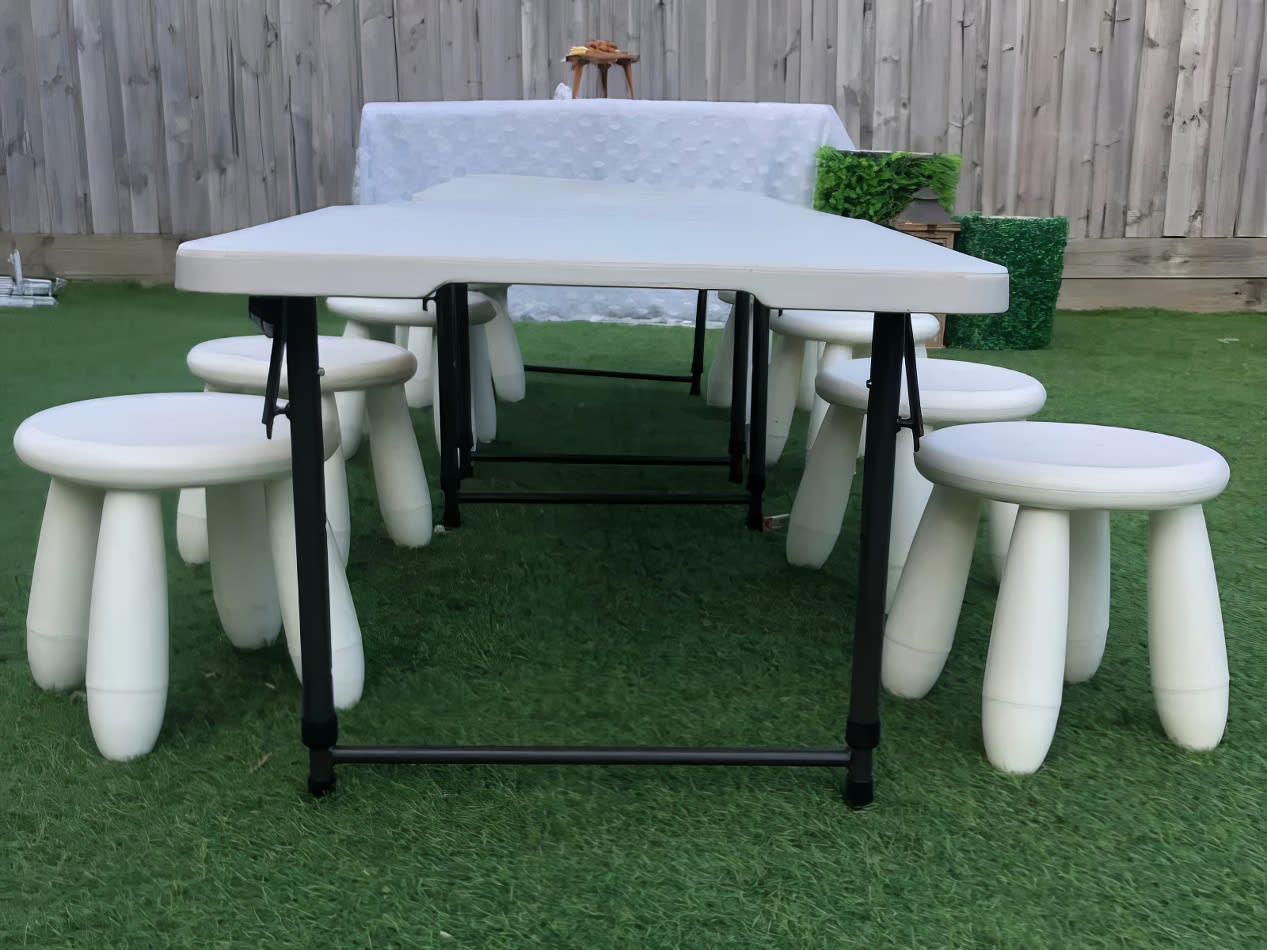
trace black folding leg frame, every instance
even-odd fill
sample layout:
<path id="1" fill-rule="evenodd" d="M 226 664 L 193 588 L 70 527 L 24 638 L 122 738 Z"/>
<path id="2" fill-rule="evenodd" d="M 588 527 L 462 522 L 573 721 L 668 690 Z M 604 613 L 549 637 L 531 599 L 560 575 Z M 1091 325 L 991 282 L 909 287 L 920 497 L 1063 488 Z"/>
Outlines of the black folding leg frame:
<path id="1" fill-rule="evenodd" d="M 701 379 L 703 371 L 703 356 L 707 302 L 707 290 L 698 290 L 697 295 L 696 315 L 690 374 L 668 374 L 533 364 L 524 364 L 525 371 L 543 373 L 643 380 L 666 382 L 685 382 L 689 384 L 689 395 L 699 395 L 701 391 Z"/>
<path id="2" fill-rule="evenodd" d="M 466 491 L 461 485 L 473 474 L 469 364 L 469 323 L 465 285 L 451 284 L 437 290 L 436 348 L 439 367 L 441 486 L 444 496 L 444 523 L 447 529 L 461 526 L 460 504 L 518 503 L 533 504 L 696 504 L 742 505 L 749 509 L 748 523 L 756 530 L 762 527 L 761 500 L 764 489 L 764 410 L 766 367 L 764 360 L 753 369 L 753 398 L 761 401 L 760 426 L 754 425 L 750 448 L 748 485 L 738 490 L 663 492 L 572 491 L 562 492 Z M 477 460 L 480 464 L 516 462 L 657 466 L 729 466 L 731 481 L 744 484 L 746 392 L 738 385 L 732 401 L 729 451 L 726 456 L 546 453 L 514 454 L 480 451 Z M 769 309 L 753 304 L 750 294 L 738 294 L 737 319 L 746 322 L 751 309 L 753 321 L 763 328 L 763 341 L 768 335 Z M 748 374 L 746 349 L 737 348 L 736 367 L 742 362 L 744 380 Z"/>
<path id="3" fill-rule="evenodd" d="M 309 751 L 308 788 L 316 796 L 334 788 L 336 763 L 433 763 L 807 766 L 848 767 L 843 794 L 852 807 L 870 804 L 873 794 L 872 757 L 879 740 L 878 700 L 896 431 L 899 425 L 919 426 L 917 402 L 912 420 L 898 420 L 902 361 L 907 356 L 909 387 L 916 392 L 909 318 L 899 314 L 876 313 L 863 485 L 859 583 L 854 630 L 851 694 L 843 748 L 768 748 L 417 746 L 340 745 L 333 700 L 315 301 L 309 298 L 252 298 L 251 313 L 285 343 L 290 399 L 286 408 L 291 430 L 303 678 L 302 738 Z M 748 473 L 749 521 L 760 516 L 760 490 L 764 484 L 765 350 L 768 333 L 768 310 L 761 304 L 754 306 L 752 458 Z M 442 393 L 452 393 L 461 379 L 457 341 L 466 329 L 465 286 L 451 285 L 439 291 L 438 342 Z M 456 442 L 465 429 L 460 412 L 469 417 L 468 399 L 442 399 L 442 481 L 446 494 L 445 523 L 457 526 L 461 455 Z M 737 393 L 745 384 L 746 366 L 734 376 Z M 736 346 L 746 339 L 743 325 L 736 325 Z M 743 416 L 742 399 L 737 399 L 740 424 Z M 266 404 L 266 419 L 273 410 L 272 398 Z"/>

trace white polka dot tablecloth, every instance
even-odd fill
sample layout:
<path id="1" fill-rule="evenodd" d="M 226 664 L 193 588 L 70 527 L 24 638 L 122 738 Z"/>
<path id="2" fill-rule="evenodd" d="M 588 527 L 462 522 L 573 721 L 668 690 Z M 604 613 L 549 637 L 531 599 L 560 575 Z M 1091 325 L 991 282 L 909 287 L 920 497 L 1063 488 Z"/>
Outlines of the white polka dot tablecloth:
<path id="1" fill-rule="evenodd" d="M 811 205 L 815 173 L 814 151 L 823 144 L 850 150 L 854 146 L 834 109 L 826 104 L 734 103 L 588 99 L 576 100 L 372 103 L 363 106 L 357 155 L 354 199 L 358 204 L 407 200 L 419 191 L 452 179 L 478 174 L 518 175 L 749 191 L 806 206 Z M 692 291 L 516 286 L 509 291 L 512 316 L 518 320 L 574 320 L 612 322 L 693 323 L 696 299 Z M 709 323 L 721 322 L 729 308 L 710 297 Z M 578 209 L 578 226 L 584 227 L 584 209 Z"/>

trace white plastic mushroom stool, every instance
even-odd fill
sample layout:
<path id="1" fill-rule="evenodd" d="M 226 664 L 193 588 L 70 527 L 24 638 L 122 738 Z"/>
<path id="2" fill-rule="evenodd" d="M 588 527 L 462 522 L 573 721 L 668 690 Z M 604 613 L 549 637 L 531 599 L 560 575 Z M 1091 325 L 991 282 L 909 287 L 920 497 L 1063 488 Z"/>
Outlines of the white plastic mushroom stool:
<path id="1" fill-rule="evenodd" d="M 493 370 L 489 362 L 488 339 L 483 332 L 497 316 L 497 310 L 488 296 L 472 292 L 468 296 L 468 316 L 470 327 L 471 427 L 475 435 L 475 442 L 492 442 L 497 436 L 497 402 L 493 387 Z M 430 305 L 424 309 L 421 300 L 386 298 L 382 299 L 365 296 L 333 296 L 325 301 L 332 313 L 342 314 L 351 326 L 356 323 L 379 336 L 392 333 L 395 326 L 409 326 L 429 335 L 436 331 L 436 308 Z M 436 433 L 436 446 L 440 445 L 440 401 L 436 398 L 440 385 L 440 373 L 436 370 L 441 355 L 432 341 L 431 349 L 432 423 Z M 350 427 L 348 415 L 355 417 L 360 410 L 346 399 L 347 393 L 339 396 L 340 423 L 346 436 Z M 360 433 L 351 433 L 353 438 L 360 438 Z"/>
<path id="2" fill-rule="evenodd" d="M 1020 505 L 995 609 L 982 695 L 982 726 L 987 757 L 999 770 L 1033 773 L 1043 763 L 1055 733 L 1063 683 L 1087 680 L 1096 672 L 1104 651 L 1109 619 L 1109 511 L 1149 511 L 1148 639 L 1154 699 L 1163 728 L 1173 742 L 1188 749 L 1208 750 L 1220 743 L 1227 720 L 1229 680 L 1221 607 L 1202 504 L 1221 493 L 1231 474 L 1223 457 L 1203 444 L 1133 429 L 1047 422 L 1010 422 L 949 427 L 928 436 L 915 459 L 921 473 L 936 485 L 921 522 L 887 622 L 883 659 L 883 682 L 888 690 L 903 697 L 920 698 L 935 684 L 951 647 L 966 586 L 981 498 Z"/>
<path id="3" fill-rule="evenodd" d="M 523 398 L 523 365 L 513 328 L 506 334 L 506 288 L 494 288 L 494 295 L 471 292 L 467 295 L 470 327 L 471 416 L 477 442 L 492 442 L 497 436 L 497 372 L 502 378 L 502 386 L 513 399 L 503 396 L 510 403 Z M 408 328 L 409 346 L 419 362 L 419 370 L 404 388 L 412 409 L 431 405 L 438 429 L 440 408 L 436 403 L 438 353 L 435 347 L 436 307 L 432 304 L 424 306 L 422 300 L 360 296 L 333 296 L 325 301 L 330 311 L 348 319 L 342 335 L 391 340 L 398 328 Z M 361 409 L 355 394 L 338 395 L 343 438 L 360 443 Z M 490 345 L 498 344 L 498 369 L 494 370 Z M 501 331 L 487 332 L 496 323 Z M 426 371 L 421 370 L 423 357 L 427 360 Z"/>
<path id="4" fill-rule="evenodd" d="M 108 759 L 127 760 L 150 752 L 161 729 L 168 687 L 168 611 L 164 541 L 159 491 L 195 485 L 207 487 L 211 579 L 216 610 L 227 636 L 238 649 L 256 649 L 271 643 L 283 626 L 295 672 L 301 671 L 289 430 L 285 418 L 275 420 L 272 440 L 265 437 L 259 397 L 218 393 L 175 393 L 120 396 L 67 404 L 42 411 L 24 421 L 13 438 L 18 457 L 51 478 L 32 577 L 27 616 L 27 655 L 34 680 L 44 689 L 70 689 L 84 682 L 91 730 L 99 750 Z M 360 699 L 365 671 L 361 634 L 346 577 L 327 534 L 335 705 L 345 709 Z M 330 419 L 323 432 L 328 455 L 337 451 L 338 427 Z"/>
<path id="5" fill-rule="evenodd" d="M 816 376 L 825 368 L 869 355 L 875 314 L 868 312 L 800 310 L 784 310 L 772 313 L 770 323 L 773 339 L 768 376 L 768 397 L 766 457 L 771 465 L 781 457 L 790 431 L 794 408 L 810 409 L 811 415 L 806 441 L 807 458 L 827 410 L 828 402 L 814 392 Z M 940 325 L 932 314 L 916 313 L 911 315 L 913 337 L 917 347 L 917 356 L 925 355 L 924 343 L 935 338 Z M 809 406 L 801 393 L 806 378 L 809 382 Z"/>
<path id="6" fill-rule="evenodd" d="M 827 402 L 815 394 L 815 376 L 825 367 L 869 355 L 875 314 L 859 311 L 776 310 L 771 313 L 770 325 L 773 336 L 768 374 L 767 425 L 767 462 L 772 464 L 781 457 L 790 430 L 793 409 L 811 412 L 806 439 L 807 458 L 827 410 Z M 732 392 L 734 291 L 721 291 L 718 297 L 733 306 L 710 368 L 708 380 L 708 404 L 716 406 L 729 406 Z M 926 356 L 925 342 L 936 338 L 939 326 L 935 316 L 925 313 L 911 314 L 913 335 L 918 357 Z"/>
<path id="7" fill-rule="evenodd" d="M 817 376 L 817 393 L 830 405 L 809 457 L 790 514 L 786 547 L 789 564 L 821 568 L 835 547 L 848 503 L 869 395 L 870 359 L 856 359 L 827 365 Z M 938 426 L 970 422 L 1023 419 L 1042 408 L 1047 395 L 1040 381 L 1013 370 L 965 361 L 919 358 L 917 368 L 921 409 L 926 433 Z M 916 470 L 917 457 L 910 429 L 900 429 L 896 450 L 887 596 L 890 603 L 932 486 Z M 1009 542 L 1013 513 L 1005 508 L 991 509 L 992 545 L 999 550 L 1000 563 Z M 909 414 L 904 370 L 900 413 Z"/>
<path id="8" fill-rule="evenodd" d="M 355 392 L 363 394 L 377 497 L 385 528 L 396 545 L 422 547 L 431 541 L 433 526 L 431 500 L 425 472 L 404 394 L 404 383 L 415 374 L 415 358 L 408 350 L 388 342 L 321 335 L 318 339 L 323 414 L 341 425 L 336 394 Z M 271 341 L 259 335 L 215 339 L 196 345 L 187 354 L 187 364 L 192 374 L 217 391 L 263 394 L 271 355 Z M 351 527 L 344 456 L 341 452 L 333 454 L 325 464 L 325 493 L 327 517 L 335 537 L 341 559 L 346 565 L 350 549 Z M 195 509 L 199 502 L 196 488 L 182 491 L 178 510 Z M 286 394 L 285 371 L 283 367 L 281 393 Z"/>

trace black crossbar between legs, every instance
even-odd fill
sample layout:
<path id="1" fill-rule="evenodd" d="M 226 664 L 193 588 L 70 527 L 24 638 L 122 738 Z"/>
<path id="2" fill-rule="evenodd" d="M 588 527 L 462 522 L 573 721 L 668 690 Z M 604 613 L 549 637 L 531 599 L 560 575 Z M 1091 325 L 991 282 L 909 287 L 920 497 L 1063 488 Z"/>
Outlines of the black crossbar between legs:
<path id="1" fill-rule="evenodd" d="M 899 425 L 901 371 L 906 335 L 910 333 L 910 315 L 878 312 L 874 316 L 861 506 L 861 534 L 852 656 L 851 689 L 845 742 L 852 752 L 843 794 L 849 807 L 859 808 L 870 804 L 874 798 L 873 756 L 880 737 L 879 700 L 897 430 Z"/>
<path id="2" fill-rule="evenodd" d="M 316 304 L 313 298 L 286 298 L 284 302 L 287 370 L 294 506 L 298 606 L 302 663 L 302 740 L 309 750 L 308 790 L 314 795 L 324 795 L 336 785 L 331 748 L 337 743 L 338 726 L 334 707 L 331 655 L 326 520 L 324 501 L 324 452 L 319 371 Z"/>
<path id="3" fill-rule="evenodd" d="M 650 747 L 488 746 L 342 746 L 334 751 L 335 762 L 363 764 L 489 764 L 556 765 L 764 766 L 843 767 L 849 763 L 849 750 L 837 748 Z"/>

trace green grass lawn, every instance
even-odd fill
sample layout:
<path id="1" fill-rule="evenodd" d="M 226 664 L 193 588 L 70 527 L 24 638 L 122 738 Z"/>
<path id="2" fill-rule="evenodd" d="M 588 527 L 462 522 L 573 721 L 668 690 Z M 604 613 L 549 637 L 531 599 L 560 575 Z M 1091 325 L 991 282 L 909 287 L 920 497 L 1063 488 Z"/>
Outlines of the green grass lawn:
<path id="1" fill-rule="evenodd" d="M 106 763 L 94 750 L 82 693 L 41 693 L 26 670 L 23 620 L 46 480 L 17 462 L 8 437 L 26 415 L 57 402 L 132 391 L 197 388 L 183 365 L 186 349 L 207 337 L 251 332 L 241 300 L 89 284 L 70 286 L 55 311 L 0 312 L 0 484 L 0 947 L 74 945 L 525 947 L 1267 946 L 1267 693 L 1267 527 L 1263 518 L 1267 317 L 1140 312 L 1059 315 L 1053 348 L 1044 352 L 959 354 L 1037 374 L 1049 391 L 1044 417 L 1147 427 L 1209 443 L 1230 460 L 1232 484 L 1206 509 L 1222 595 L 1233 684 L 1228 735 L 1219 750 L 1198 756 L 1169 745 L 1153 712 L 1146 656 L 1145 517 L 1115 517 L 1112 627 L 1102 670 L 1090 683 L 1066 688 L 1059 730 L 1045 766 L 1030 778 L 999 775 L 984 760 L 979 735 L 979 694 L 994 596 L 985 550 L 979 547 L 955 650 L 940 684 L 924 702 L 884 701 L 876 806 L 855 814 L 840 804 L 838 775 L 828 770 L 438 767 L 343 767 L 336 795 L 316 802 L 304 794 L 306 756 L 298 738 L 298 689 L 282 645 L 238 655 L 217 628 L 207 568 L 183 565 L 170 536 L 171 684 L 164 728 L 154 753 L 133 764 Z M 364 632 L 368 671 L 363 702 L 340 718 L 345 742 L 835 743 L 843 731 L 856 565 L 857 506 L 825 571 L 787 567 L 781 533 L 751 534 L 739 509 L 469 506 L 464 527 L 419 550 L 395 550 L 377 520 L 367 451 L 350 462 L 354 533 L 349 575 Z M 519 450 L 725 451 L 726 415 L 666 384 L 533 376 L 525 402 L 500 408 L 500 439 Z M 689 330 L 572 324 L 521 327 L 528 360 L 681 371 L 689 363 Z M 478 466 L 478 482 L 545 489 L 615 482 L 627 487 L 723 485 L 723 471 Z M 805 419 L 799 418 L 783 462 L 772 469 L 768 513 L 787 512 L 799 476 Z M 434 484 L 436 469 L 429 412 L 415 419 Z"/>

